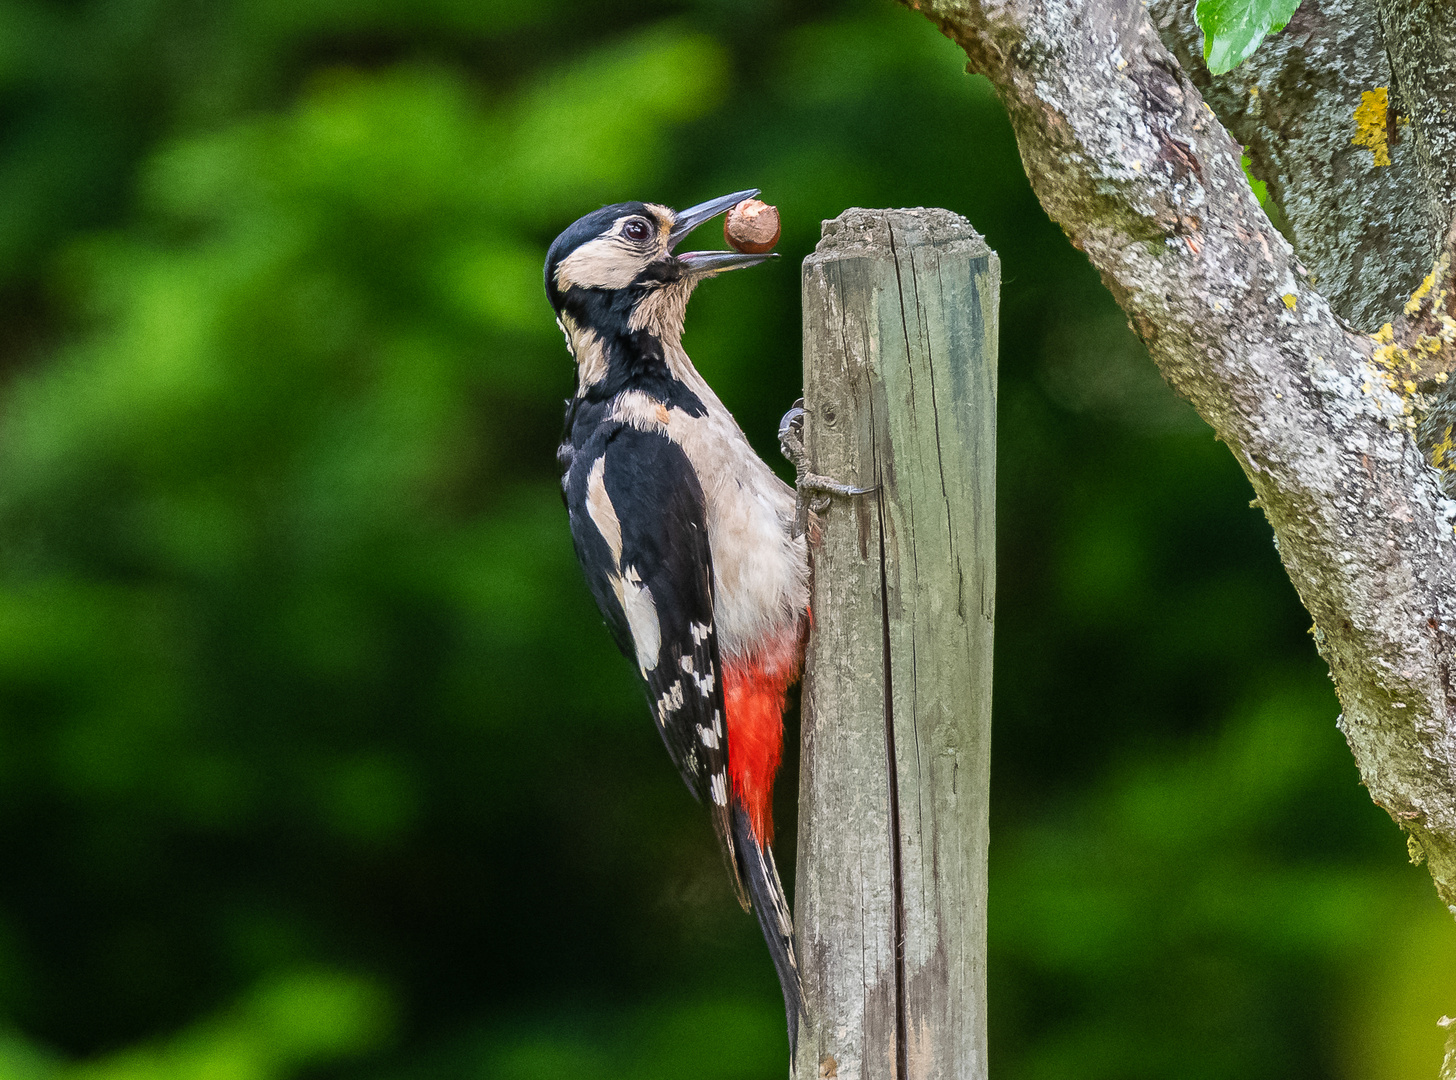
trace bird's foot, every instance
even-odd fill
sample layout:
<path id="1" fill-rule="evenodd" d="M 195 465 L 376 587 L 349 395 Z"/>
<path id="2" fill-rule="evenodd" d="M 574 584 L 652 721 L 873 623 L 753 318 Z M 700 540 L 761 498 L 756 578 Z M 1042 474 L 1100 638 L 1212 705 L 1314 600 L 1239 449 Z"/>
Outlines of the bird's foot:
<path id="1" fill-rule="evenodd" d="M 796 538 L 807 531 L 810 511 L 821 512 L 829 506 L 831 496 L 852 497 L 869 494 L 877 490 L 879 485 L 860 487 L 839 482 L 813 472 L 809 468 L 803 441 L 803 430 L 805 413 L 804 400 L 800 397 L 782 418 L 779 430 L 779 439 L 782 453 L 794 466 L 796 473 L 796 509 L 793 534 Z"/>

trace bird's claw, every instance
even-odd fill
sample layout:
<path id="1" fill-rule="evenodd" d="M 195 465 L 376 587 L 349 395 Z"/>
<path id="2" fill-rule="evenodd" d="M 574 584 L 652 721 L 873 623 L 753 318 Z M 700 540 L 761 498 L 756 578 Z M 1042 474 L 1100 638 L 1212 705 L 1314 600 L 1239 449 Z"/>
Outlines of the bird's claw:
<path id="1" fill-rule="evenodd" d="M 807 471 L 806 456 L 803 443 L 803 430 L 805 413 L 803 397 L 795 400 L 793 405 L 782 417 L 778 434 L 782 455 L 794 465 L 797 475 Z"/>
<path id="2" fill-rule="evenodd" d="M 805 412 L 803 398 L 799 398 L 783 416 L 779 429 L 779 440 L 783 456 L 794 465 L 796 473 L 796 510 L 793 531 L 795 537 L 804 535 L 808 528 L 809 511 L 821 512 L 830 506 L 830 496 L 853 497 L 872 493 L 878 489 L 878 485 L 862 487 L 841 483 L 809 470 L 803 439 L 803 431 Z"/>

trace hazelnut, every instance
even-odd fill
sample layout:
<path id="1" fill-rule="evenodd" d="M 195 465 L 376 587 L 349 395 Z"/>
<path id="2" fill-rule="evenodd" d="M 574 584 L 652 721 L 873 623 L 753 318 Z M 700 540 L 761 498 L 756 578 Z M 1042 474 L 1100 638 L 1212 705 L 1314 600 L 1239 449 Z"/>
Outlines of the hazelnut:
<path id="1" fill-rule="evenodd" d="M 724 225 L 725 240 L 736 250 L 743 253 L 760 254 L 769 252 L 778 241 L 781 229 L 777 208 L 757 199 L 749 199 L 734 206 L 728 211 Z"/>

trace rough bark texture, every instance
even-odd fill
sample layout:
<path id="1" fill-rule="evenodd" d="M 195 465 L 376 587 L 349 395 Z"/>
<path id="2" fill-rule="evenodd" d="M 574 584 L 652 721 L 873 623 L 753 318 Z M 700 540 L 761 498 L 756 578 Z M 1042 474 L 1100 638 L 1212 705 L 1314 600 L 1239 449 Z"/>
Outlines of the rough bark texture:
<path id="1" fill-rule="evenodd" d="M 806 443 L 812 471 L 877 489 L 873 494 L 833 501 L 820 517 L 822 532 L 811 549 L 815 623 L 805 672 L 796 920 L 807 1009 L 796 1052 L 797 1076 L 863 1080 L 984 1080 L 986 1069 L 985 953 L 992 629 L 994 612 L 994 479 L 999 261 L 964 219 L 942 210 L 849 211 L 825 225 L 823 241 L 804 264 Z"/>
<path id="2" fill-rule="evenodd" d="M 1431 267 L 1448 217 L 1431 196 L 1408 124 L 1400 122 L 1398 105 L 1387 115 L 1387 165 L 1377 165 L 1375 151 L 1355 141 L 1359 130 L 1354 116 L 1364 94 L 1395 85 L 1374 0 L 1304 0 L 1283 32 L 1266 40 L 1252 57 L 1228 74 L 1212 77 L 1202 63 L 1202 37 L 1193 18 L 1196 0 L 1154 0 L 1149 9 L 1164 41 L 1234 138 L 1245 146 L 1254 175 L 1265 181 L 1285 232 L 1308 269 L 1308 278 L 1326 297 L 1337 314 L 1362 330 L 1373 331 L 1391 316 Z"/>
<path id="3" fill-rule="evenodd" d="M 1442 206 L 1447 221 L 1456 205 L 1456 25 L 1456 8 L 1444 0 L 1378 0 L 1377 6 L 1398 94 L 1398 113 L 1408 118 L 1422 172 L 1432 199 Z"/>
<path id="4" fill-rule="evenodd" d="M 1372 795 L 1410 833 L 1413 852 L 1424 853 L 1442 899 L 1456 914 L 1456 695 L 1452 671 L 1456 613 L 1456 511 L 1413 436 L 1420 412 L 1432 406 L 1422 387 L 1439 388 L 1456 335 L 1448 257 L 1439 259 L 1426 285 L 1375 338 L 1348 329 L 1260 208 L 1241 170 L 1240 151 L 1168 48 L 1139 0 L 906 0 L 937 23 L 996 86 L 1012 120 L 1026 169 L 1044 206 L 1096 266 L 1170 383 L 1194 404 L 1243 466 L 1274 529 L 1285 566 L 1315 622 L 1315 640 L 1330 666 L 1344 709 L 1341 725 Z"/>

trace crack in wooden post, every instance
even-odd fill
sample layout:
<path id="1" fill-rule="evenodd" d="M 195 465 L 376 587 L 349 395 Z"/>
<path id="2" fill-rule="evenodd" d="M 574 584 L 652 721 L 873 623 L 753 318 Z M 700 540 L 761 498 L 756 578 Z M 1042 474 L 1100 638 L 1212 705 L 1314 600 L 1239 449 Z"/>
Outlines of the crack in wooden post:
<path id="1" fill-rule="evenodd" d="M 884 711 L 889 828 L 888 832 L 892 873 L 892 935 L 895 965 L 896 1080 L 907 1080 L 908 1076 L 905 983 L 905 930 L 902 858 L 900 839 L 900 814 L 894 728 L 893 694 L 888 692 L 884 696 Z M 881 593 L 883 666 L 884 687 L 892 687 L 890 623 L 886 602 L 887 597 L 885 547 L 882 510 L 881 517 L 879 560 Z"/>
<path id="2" fill-rule="evenodd" d="M 985 1080 L 985 921 L 994 563 L 995 369 L 999 263 L 968 223 L 948 211 L 850 211 L 825 225 L 824 238 L 804 266 L 806 446 L 812 471 L 854 485 L 880 484 L 876 495 L 834 500 L 821 517 L 819 539 L 812 548 L 814 625 L 806 661 L 796 919 L 807 1010 L 794 1056 L 799 1077 L 847 1080 Z"/>

